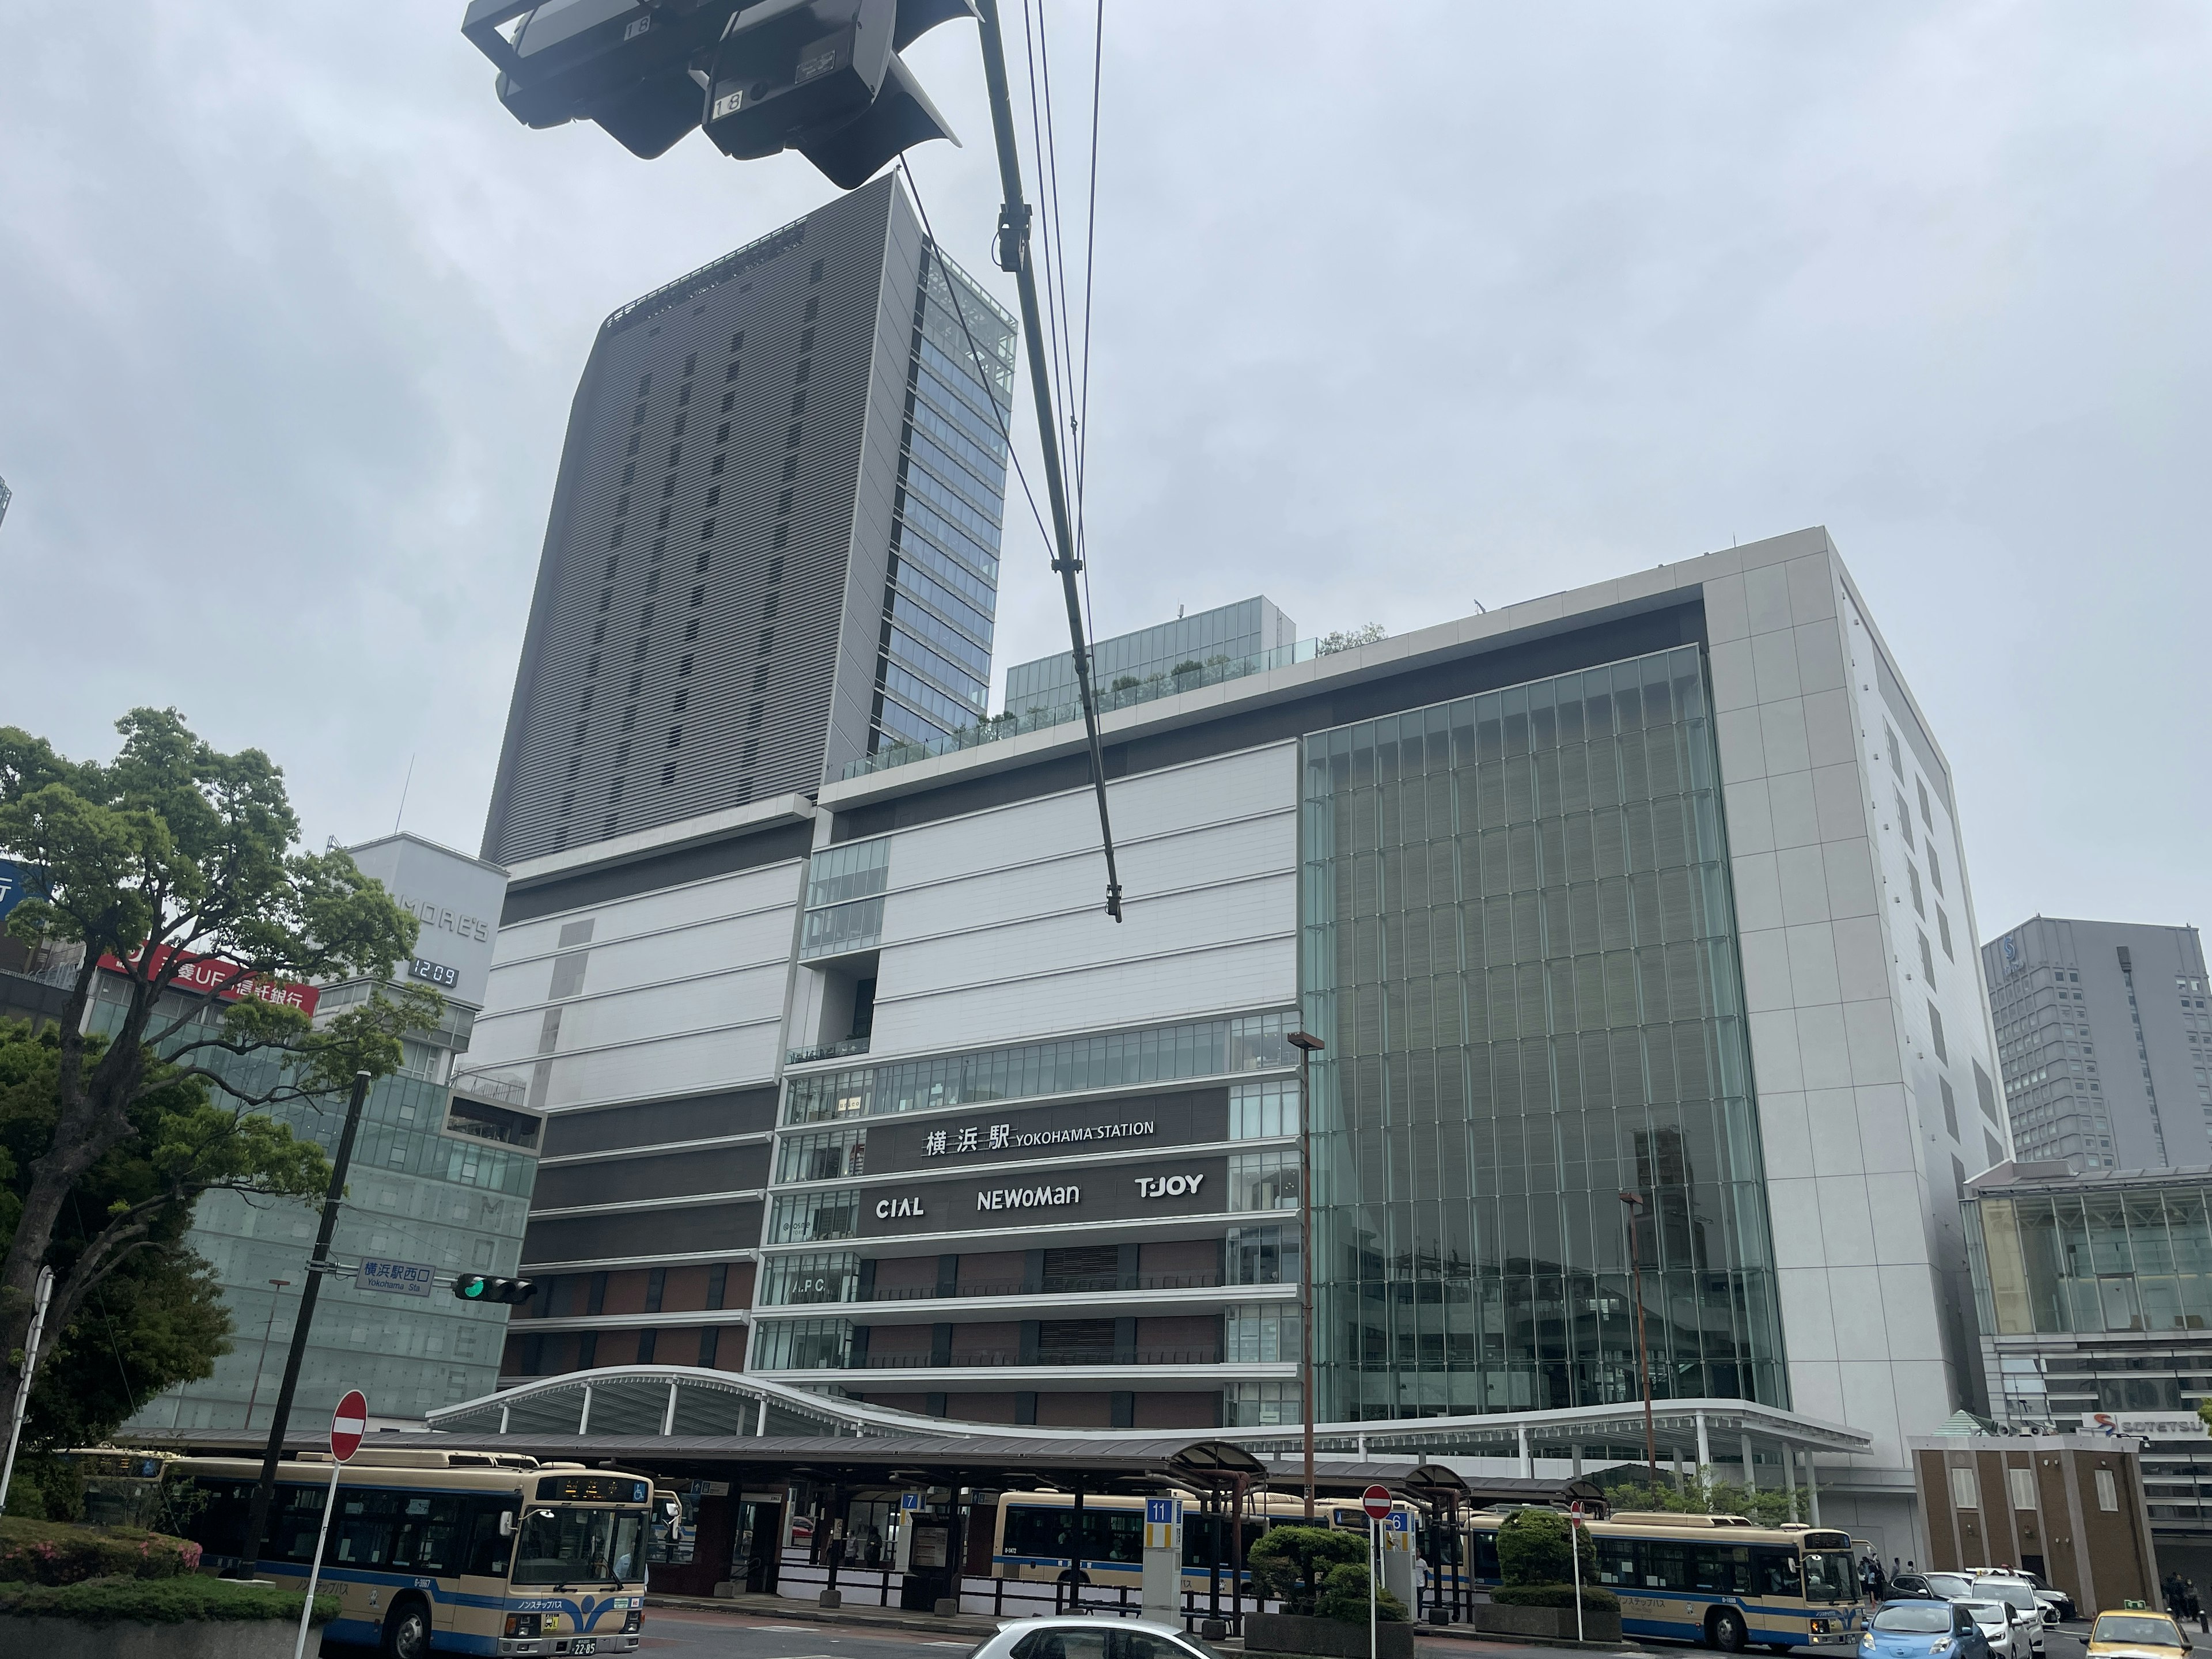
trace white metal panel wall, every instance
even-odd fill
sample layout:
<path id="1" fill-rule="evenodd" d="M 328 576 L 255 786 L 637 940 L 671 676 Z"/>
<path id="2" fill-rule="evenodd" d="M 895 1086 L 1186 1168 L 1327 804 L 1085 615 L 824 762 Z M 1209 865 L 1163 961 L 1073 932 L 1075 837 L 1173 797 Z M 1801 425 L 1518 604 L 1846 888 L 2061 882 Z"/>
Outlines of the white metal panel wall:
<path id="1" fill-rule="evenodd" d="M 896 834 L 891 849 L 872 1048 L 875 1055 L 999 1045 L 1074 1030 L 1109 1030 L 1293 1002 L 1296 993 L 1297 744 L 1279 744 L 1114 782 L 1109 791 L 1125 895 L 1125 921 L 1118 927 L 1103 914 L 1103 875 L 1095 805 L 1088 791 L 1029 801 Z"/>

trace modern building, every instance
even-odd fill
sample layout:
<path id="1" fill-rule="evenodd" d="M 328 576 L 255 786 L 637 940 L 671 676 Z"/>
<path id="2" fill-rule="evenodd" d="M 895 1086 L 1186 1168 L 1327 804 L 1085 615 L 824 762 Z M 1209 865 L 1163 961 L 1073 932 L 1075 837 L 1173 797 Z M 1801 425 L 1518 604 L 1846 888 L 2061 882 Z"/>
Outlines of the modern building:
<path id="1" fill-rule="evenodd" d="M 2212 1390 L 2212 1169 L 2069 1171 L 2063 1162 L 2007 1163 L 1970 1181 L 1965 1207 L 1990 1412 L 2008 1427 L 2039 1432 L 2122 1434 L 2142 1443 L 2143 1482 L 2155 1547 L 2163 1568 L 2212 1584 L 2212 1434 L 2197 1413 Z"/>
<path id="2" fill-rule="evenodd" d="M 985 717 L 990 673 L 1016 324 L 927 240 L 900 184 L 886 177 L 617 310 L 601 325 L 572 408 L 483 845 L 484 857 L 507 864 L 656 831 L 793 793 L 805 794 L 886 742 L 930 741 Z"/>
<path id="3" fill-rule="evenodd" d="M 513 1087 L 454 1074 L 483 996 L 505 887 L 505 871 L 406 833 L 350 848 L 356 861 L 422 921 L 417 956 L 404 970 L 447 999 L 441 1026 L 406 1042 L 403 1069 L 371 1086 L 354 1152 L 349 1191 L 334 1235 L 331 1257 L 344 1269 L 323 1285 L 296 1395 L 293 1423 L 321 1422 L 349 1388 L 362 1389 L 376 1417 L 407 1419 L 486 1391 L 495 1382 L 508 1309 L 459 1302 L 435 1278 L 468 1272 L 512 1274 L 517 1264 L 535 1176 L 540 1125 Z M 234 1321 L 233 1351 L 217 1359 L 213 1376 L 147 1401 L 129 1426 L 150 1432 L 237 1429 L 265 1433 L 274 1408 L 319 1215 L 319 1203 L 271 1201 L 217 1191 L 200 1199 L 187 1243 L 210 1265 Z M 332 1151 L 343 1124 L 343 1098 L 276 1106 L 270 1115 Z M 305 989 L 319 1019 L 369 996 L 368 981 L 345 981 Z M 103 988 L 89 1021 L 109 1030 L 121 1016 L 121 993 Z M 356 1272 L 364 1260 L 383 1264 L 384 1272 Z"/>
<path id="4" fill-rule="evenodd" d="M 1091 647 L 1095 680 L 1102 691 L 1133 691 L 1146 683 L 1172 679 L 1178 669 L 1193 673 L 1287 650 L 1297 641 L 1296 623 L 1262 595 L 1095 642 Z M 1010 667 L 1004 708 L 1015 714 L 1061 708 L 1079 702 L 1073 652 L 1063 652 Z"/>
<path id="5" fill-rule="evenodd" d="M 1998 1036 L 2007 1105 L 2020 1155 L 2025 1158 L 2060 1160 L 2078 1170 L 2196 1167 L 2212 1160 L 2212 1018 L 2201 939 L 2194 927 L 2103 922 L 2035 916 L 1982 946 L 1983 964 Z"/>
<path id="6" fill-rule="evenodd" d="M 1299 1077 L 1289 1032 L 1315 1035 L 1318 1407 L 1325 1421 L 1492 1420 L 1524 1457 L 1633 1450 L 1638 1282 L 1660 1395 L 1698 1401 L 1698 1452 L 1788 1475 L 1752 1443 L 1752 1413 L 1863 1430 L 1871 1449 L 1820 1465 L 1828 1516 L 1915 1556 L 1907 1441 L 1983 1398 L 1959 1200 L 1967 1174 L 2008 1157 L 1987 1005 L 1965 944 L 1976 938 L 1948 765 L 1828 536 L 1809 530 L 1255 673 L 1133 702 L 1104 717 L 1105 768 L 1129 901 L 1119 927 L 1097 914 L 1098 853 L 1080 720 L 1039 725 L 935 756 L 890 750 L 829 783 L 517 864 L 475 1048 L 550 1115 L 526 1263 L 565 1286 L 508 1344 L 510 1380 L 580 1366 L 709 1366 L 886 1411 L 1039 1429 L 1281 1425 L 1297 1419 Z M 1620 1190 L 1649 1196 L 1632 1232 Z"/>

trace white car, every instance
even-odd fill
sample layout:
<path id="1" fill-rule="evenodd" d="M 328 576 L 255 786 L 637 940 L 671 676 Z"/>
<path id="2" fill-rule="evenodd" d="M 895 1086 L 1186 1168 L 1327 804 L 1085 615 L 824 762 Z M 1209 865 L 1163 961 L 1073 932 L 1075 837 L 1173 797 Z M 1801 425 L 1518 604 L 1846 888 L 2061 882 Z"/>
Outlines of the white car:
<path id="1" fill-rule="evenodd" d="M 2040 1628 L 2040 1621 L 2021 1613 L 2002 1601 L 1979 1599 L 1960 1599 L 1953 1604 L 1970 1611 L 1987 1643 L 1992 1659 L 2032 1659 L 2032 1632 Z"/>
<path id="2" fill-rule="evenodd" d="M 2029 1625 L 2032 1659 L 2042 1659 L 2045 1649 L 2044 1634 L 2045 1621 L 2042 1605 L 2033 1585 L 2018 1577 L 1992 1575 L 1975 1578 L 1972 1591 L 1973 1599 L 1990 1599 L 2002 1601 L 2018 1612 Z M 2023 1655 L 2021 1659 L 2031 1659 L 2031 1655 Z"/>
<path id="3" fill-rule="evenodd" d="M 1010 1621 L 968 1656 L 966 1659 L 1223 1659 L 1222 1654 L 1175 1625 L 1110 1617 L 1060 1616 Z"/>

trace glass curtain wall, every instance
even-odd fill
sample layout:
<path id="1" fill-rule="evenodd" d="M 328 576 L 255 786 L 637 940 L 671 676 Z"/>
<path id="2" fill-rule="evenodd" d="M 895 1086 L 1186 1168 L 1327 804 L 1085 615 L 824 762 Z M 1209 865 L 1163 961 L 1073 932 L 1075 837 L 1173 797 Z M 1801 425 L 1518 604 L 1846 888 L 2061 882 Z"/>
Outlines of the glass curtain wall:
<path id="1" fill-rule="evenodd" d="M 1624 1188 L 1650 1195 L 1637 1235 L 1655 1395 L 1789 1401 L 1717 784 L 1717 759 L 1700 649 L 1688 647 L 1310 736 L 1304 742 L 1302 975 L 1309 1025 L 1328 1043 L 1314 1065 L 1318 1401 L 1324 1421 L 1633 1401 L 1640 1394 Z"/>

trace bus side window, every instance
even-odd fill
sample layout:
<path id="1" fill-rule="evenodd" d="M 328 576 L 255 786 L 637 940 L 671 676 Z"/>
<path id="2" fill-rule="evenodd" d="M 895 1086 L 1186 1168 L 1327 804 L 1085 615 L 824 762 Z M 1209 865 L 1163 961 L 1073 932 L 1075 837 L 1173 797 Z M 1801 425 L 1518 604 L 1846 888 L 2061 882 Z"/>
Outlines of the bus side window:
<path id="1" fill-rule="evenodd" d="M 1702 1543 L 1694 1548 L 1694 1587 L 1700 1591 L 1726 1594 L 1747 1594 L 1753 1589 L 1748 1547 Z"/>
<path id="2" fill-rule="evenodd" d="M 1687 1590 L 1692 1588 L 1690 1546 L 1674 1541 L 1639 1540 L 1645 1585 L 1675 1591 Z"/>
<path id="3" fill-rule="evenodd" d="M 501 1513 L 519 1507 L 517 1500 L 510 1495 L 497 1494 L 474 1499 L 465 1571 L 472 1576 L 505 1578 L 508 1571 L 508 1559 L 512 1539 L 501 1535 Z"/>
<path id="4" fill-rule="evenodd" d="M 1640 1581 L 1636 1569 L 1634 1540 L 1621 1537 L 1606 1536 L 1595 1538 L 1595 1571 L 1598 1582 L 1604 1584 L 1636 1586 Z M 1491 1555 L 1495 1561 L 1495 1539 L 1490 1536 Z"/>
<path id="5" fill-rule="evenodd" d="M 386 1562 L 392 1542 L 397 1509 L 404 1494 L 397 1492 L 357 1490 L 349 1491 L 341 1486 L 337 1514 L 333 1519 L 334 1542 L 330 1553 L 335 1561 L 354 1566 L 381 1566 Z"/>
<path id="6" fill-rule="evenodd" d="M 184 1531 L 191 1540 L 199 1543 L 209 1554 L 224 1557 L 244 1557 L 245 1538 L 253 1483 L 201 1476 L 193 1482 L 203 1499 L 196 1513 L 185 1519 Z"/>
<path id="7" fill-rule="evenodd" d="M 1763 1597 L 1796 1599 L 1802 1597 L 1802 1589 L 1797 1558 L 1794 1552 L 1773 1548 L 1755 1548 L 1753 1553 L 1754 1593 Z"/>
<path id="8" fill-rule="evenodd" d="M 398 1529 L 389 1559 L 392 1568 L 445 1577 L 457 1572 L 462 1498 L 453 1494 L 402 1493 L 399 1497 Z"/>
<path id="9" fill-rule="evenodd" d="M 319 1533 L 327 1487 L 288 1485 L 278 1487 L 275 1511 L 270 1519 L 270 1557 L 304 1566 L 313 1562 Z"/>
<path id="10" fill-rule="evenodd" d="M 1474 1578 L 1486 1582 L 1502 1580 L 1502 1570 L 1499 1561 L 1496 1530 L 1485 1528 L 1474 1533 L 1472 1573 Z"/>

